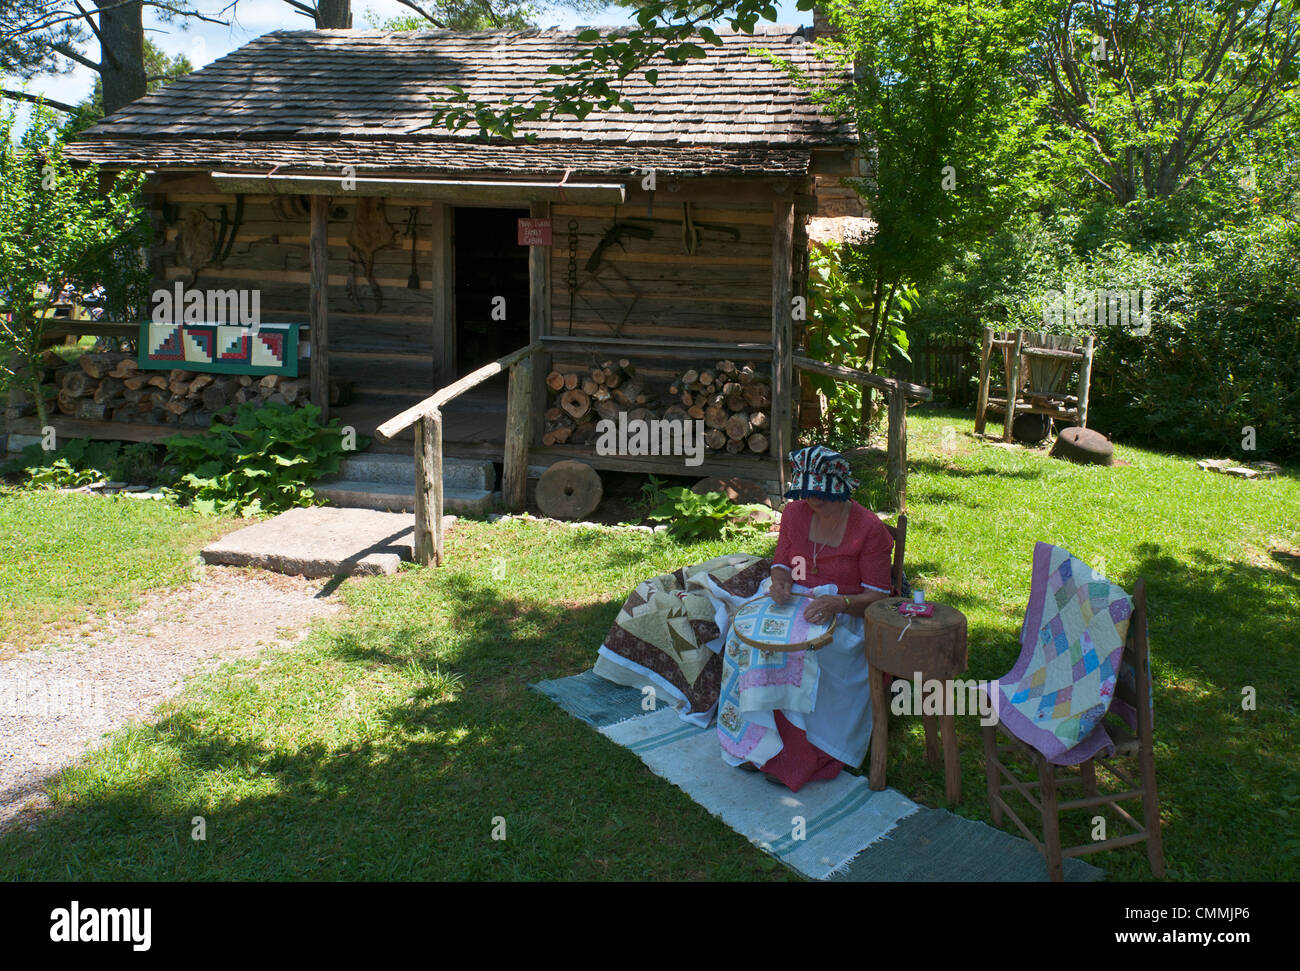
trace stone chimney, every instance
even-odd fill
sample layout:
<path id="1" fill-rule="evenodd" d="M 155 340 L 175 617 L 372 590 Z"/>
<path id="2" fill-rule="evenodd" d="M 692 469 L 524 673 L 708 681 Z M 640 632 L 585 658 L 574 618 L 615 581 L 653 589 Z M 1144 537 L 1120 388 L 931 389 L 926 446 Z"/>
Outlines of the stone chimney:
<path id="1" fill-rule="evenodd" d="M 835 37 L 839 33 L 832 25 L 822 5 L 818 4 L 813 9 L 813 39 L 818 40 Z"/>

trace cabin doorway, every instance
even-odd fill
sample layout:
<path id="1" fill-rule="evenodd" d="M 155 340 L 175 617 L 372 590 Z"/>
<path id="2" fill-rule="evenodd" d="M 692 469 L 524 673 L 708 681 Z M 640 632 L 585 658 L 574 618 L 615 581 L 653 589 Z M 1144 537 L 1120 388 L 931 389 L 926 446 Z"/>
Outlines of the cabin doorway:
<path id="1" fill-rule="evenodd" d="M 462 376 L 527 344 L 530 337 L 528 248 L 517 243 L 517 219 L 529 217 L 528 209 L 502 208 L 456 207 L 454 211 L 453 231 L 455 259 L 456 374 Z"/>

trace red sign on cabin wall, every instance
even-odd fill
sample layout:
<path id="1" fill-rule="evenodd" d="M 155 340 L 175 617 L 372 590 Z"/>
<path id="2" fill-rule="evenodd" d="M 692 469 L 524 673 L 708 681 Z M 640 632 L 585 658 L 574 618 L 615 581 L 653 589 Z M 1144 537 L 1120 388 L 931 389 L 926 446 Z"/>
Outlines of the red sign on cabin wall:
<path id="1" fill-rule="evenodd" d="M 519 218 L 518 223 L 518 245 L 527 246 L 537 245 L 550 246 L 552 242 L 551 220 L 544 218 Z"/>

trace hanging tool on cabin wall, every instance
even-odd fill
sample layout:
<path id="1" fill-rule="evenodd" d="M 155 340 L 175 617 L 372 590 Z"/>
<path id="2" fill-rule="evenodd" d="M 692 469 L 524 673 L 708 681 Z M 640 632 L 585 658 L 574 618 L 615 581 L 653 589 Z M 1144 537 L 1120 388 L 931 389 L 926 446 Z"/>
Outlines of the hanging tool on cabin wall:
<path id="1" fill-rule="evenodd" d="M 348 296 L 360 310 L 365 310 L 356 280 L 358 267 L 363 269 L 375 300 L 375 312 L 383 310 L 383 294 L 373 272 L 375 254 L 379 250 L 396 243 L 398 232 L 387 221 L 384 202 L 381 198 L 361 197 L 357 201 L 353 224 L 348 237 L 350 270 L 348 289 Z"/>
<path id="2" fill-rule="evenodd" d="M 619 336 L 642 296 L 628 277 L 615 263 L 604 258 L 605 251 L 616 244 L 626 252 L 625 239 L 632 238 L 647 240 L 654 238 L 654 229 L 644 223 L 680 224 L 683 250 L 687 255 L 694 256 L 698 251 L 702 241 L 702 232 L 714 232 L 728 235 L 732 242 L 740 242 L 740 231 L 734 227 L 720 224 L 696 222 L 690 202 L 683 202 L 681 221 L 664 218 L 632 217 L 622 221 L 616 220 L 605 232 L 584 267 L 593 277 L 593 281 L 612 298 L 619 301 L 624 295 L 617 294 L 598 276 L 605 267 L 621 281 L 632 298 L 619 323 L 612 324 L 594 307 L 584 299 L 589 309 L 611 329 L 614 336 Z"/>
<path id="3" fill-rule="evenodd" d="M 196 285 L 200 271 L 210 266 L 221 267 L 229 257 L 243 220 L 244 208 L 244 194 L 237 194 L 233 221 L 230 216 L 228 205 L 219 204 L 220 220 L 218 227 L 214 229 L 212 220 L 203 209 L 197 207 L 189 211 L 182 220 L 178 234 L 175 263 L 191 270 L 190 286 Z M 177 211 L 173 208 L 171 214 L 173 221 Z M 164 218 L 168 218 L 168 212 L 164 208 Z"/>
<path id="4" fill-rule="evenodd" d="M 621 222 L 616 220 L 604 234 L 592 253 L 585 266 L 596 284 L 617 302 L 622 297 L 612 291 L 598 275 L 602 267 L 602 260 L 605 250 L 616 244 L 626 251 L 623 241 L 626 236 L 648 240 L 654 236 L 653 229 L 628 221 Z M 610 324 L 599 311 L 584 299 L 589 309 L 604 323 L 611 328 L 613 336 L 619 336 L 627 321 L 640 299 L 640 295 L 628 277 L 613 263 L 606 260 L 604 264 L 624 285 L 632 295 L 632 301 L 617 324 Z"/>
<path id="5" fill-rule="evenodd" d="M 244 194 L 236 194 L 235 211 L 233 221 L 228 222 L 227 207 L 222 203 L 221 208 L 221 227 L 218 233 L 216 245 L 218 254 L 217 265 L 222 266 L 230 254 L 239 231 L 242 225 L 244 212 Z"/>
<path id="6" fill-rule="evenodd" d="M 185 214 L 178 233 L 175 260 L 177 266 L 188 268 L 191 272 L 190 287 L 195 285 L 201 270 L 212 264 L 217 253 L 217 237 L 213 222 L 202 209 L 196 207 Z"/>
<path id="7" fill-rule="evenodd" d="M 406 233 L 411 242 L 411 269 L 407 285 L 409 289 L 419 290 L 420 284 L 417 267 L 418 218 L 419 212 L 417 207 L 411 206 L 409 212 Z"/>
<path id="8" fill-rule="evenodd" d="M 578 222 L 575 218 L 568 221 L 568 260 L 566 277 L 569 299 L 568 335 L 572 337 L 573 329 L 573 319 L 574 301 L 578 285 L 577 272 Z"/>

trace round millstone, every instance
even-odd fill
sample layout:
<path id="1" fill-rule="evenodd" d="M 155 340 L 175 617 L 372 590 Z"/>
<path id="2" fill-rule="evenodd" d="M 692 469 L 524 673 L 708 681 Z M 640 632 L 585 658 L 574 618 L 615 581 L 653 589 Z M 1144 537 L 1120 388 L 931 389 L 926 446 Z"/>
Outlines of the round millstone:
<path id="1" fill-rule="evenodd" d="M 539 478 L 536 493 L 536 501 L 539 508 L 545 515 L 556 519 L 569 520 L 581 519 L 591 514 L 600 503 L 603 493 L 599 474 L 594 468 L 581 462 L 570 460 L 564 460 L 552 464 Z"/>

